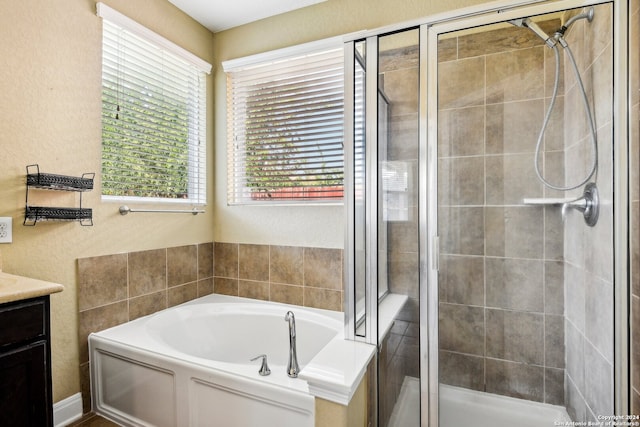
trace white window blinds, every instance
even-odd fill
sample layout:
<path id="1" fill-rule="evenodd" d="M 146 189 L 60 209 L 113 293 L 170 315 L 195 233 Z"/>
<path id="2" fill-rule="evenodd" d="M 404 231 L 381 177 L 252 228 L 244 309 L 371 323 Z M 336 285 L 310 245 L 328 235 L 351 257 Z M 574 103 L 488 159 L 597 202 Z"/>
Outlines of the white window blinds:
<path id="1" fill-rule="evenodd" d="M 177 201 L 199 204 L 206 204 L 206 73 L 211 68 L 206 63 L 145 28 L 99 3 L 99 15 L 103 17 L 102 120 L 102 195 L 107 198 L 140 198 L 145 201 Z"/>
<path id="2" fill-rule="evenodd" d="M 241 204 L 266 202 L 329 201 L 341 201 L 343 193 L 343 144 L 344 76 L 343 49 L 341 46 L 318 52 L 279 60 L 228 72 L 227 79 L 228 113 L 228 204 Z"/>

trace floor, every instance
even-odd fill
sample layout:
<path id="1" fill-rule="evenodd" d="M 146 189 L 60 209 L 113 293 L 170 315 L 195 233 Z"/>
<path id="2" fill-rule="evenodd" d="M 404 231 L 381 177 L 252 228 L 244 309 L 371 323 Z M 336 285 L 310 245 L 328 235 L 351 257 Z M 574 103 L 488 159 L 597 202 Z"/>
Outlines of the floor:
<path id="1" fill-rule="evenodd" d="M 90 414 L 66 427 L 117 427 L 118 425 L 106 419 L 94 414 Z"/>

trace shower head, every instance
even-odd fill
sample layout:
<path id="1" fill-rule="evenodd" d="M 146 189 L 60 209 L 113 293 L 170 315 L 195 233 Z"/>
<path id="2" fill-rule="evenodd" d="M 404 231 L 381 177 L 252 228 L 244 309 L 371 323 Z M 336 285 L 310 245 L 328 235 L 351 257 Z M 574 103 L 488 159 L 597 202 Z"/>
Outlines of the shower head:
<path id="1" fill-rule="evenodd" d="M 593 21 L 595 10 L 594 12 L 594 7 L 590 7 L 587 11 L 572 17 L 563 25 L 559 31 L 562 34 L 575 22 L 581 19 L 587 19 L 589 23 Z"/>
<path id="2" fill-rule="evenodd" d="M 518 27 L 527 28 L 533 32 L 544 41 L 550 47 L 555 46 L 556 42 L 555 38 L 551 37 L 540 28 L 537 24 L 527 17 L 528 18 L 521 18 L 513 20 L 507 21 L 511 24 Z"/>

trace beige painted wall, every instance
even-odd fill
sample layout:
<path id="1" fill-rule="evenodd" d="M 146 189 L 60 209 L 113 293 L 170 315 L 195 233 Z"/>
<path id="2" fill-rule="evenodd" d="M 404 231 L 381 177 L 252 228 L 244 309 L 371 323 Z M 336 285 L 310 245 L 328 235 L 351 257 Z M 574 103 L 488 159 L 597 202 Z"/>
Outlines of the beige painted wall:
<path id="1" fill-rule="evenodd" d="M 216 147 L 215 234 L 216 241 L 286 245 L 310 245 L 318 247 L 343 248 L 344 213 L 342 206 L 262 207 L 241 207 L 227 206 L 226 197 L 226 81 L 220 62 L 227 60 L 321 39 L 413 20 L 436 13 L 486 2 L 481 0 L 328 0 L 323 3 L 218 33 L 214 39 L 216 64 L 215 69 L 215 135 Z"/>
<path id="2" fill-rule="evenodd" d="M 132 214 L 122 218 L 118 213 L 118 204 L 100 203 L 101 109 L 101 20 L 96 16 L 94 0 L 0 0 L 0 100 L 0 216 L 13 216 L 13 243 L 0 245 L 4 271 L 64 284 L 66 291 L 52 296 L 52 354 L 54 402 L 79 392 L 77 328 L 76 258 L 213 241 L 213 208 L 203 215 L 164 215 Z M 33 227 L 22 227 L 25 199 L 25 165 L 38 162 L 43 172 L 79 175 L 85 172 L 98 172 L 95 191 L 84 194 L 84 204 L 94 210 L 94 227 L 83 227 L 76 223 L 40 223 Z M 208 61 L 213 62 L 213 35 L 167 2 L 154 0 L 106 0 L 107 4 L 135 19 Z M 68 206 L 77 203 L 77 194 L 53 192 L 44 200 L 52 205 Z M 213 116 L 209 120 L 208 144 L 211 150 L 209 164 L 213 162 Z M 213 83 L 209 78 L 209 109 L 213 110 Z M 212 201 L 212 187 L 208 194 Z"/>
<path id="3" fill-rule="evenodd" d="M 209 109 L 214 112 L 209 119 L 208 144 L 216 149 L 209 154 L 210 164 L 215 161 L 215 176 L 209 166 L 209 174 L 216 185 L 209 190 L 210 207 L 206 214 L 197 216 L 137 214 L 121 217 L 117 212 L 118 204 L 102 203 L 100 199 L 100 180 L 97 174 L 96 189 L 84 196 L 85 205 L 94 209 L 94 227 L 82 227 L 76 223 L 42 223 L 32 227 L 23 227 L 25 165 L 39 162 L 42 171 L 74 175 L 100 171 L 100 133 L 101 23 L 95 12 L 95 0 L 0 0 L 0 56 L 3 60 L 0 70 L 0 216 L 12 216 L 14 221 L 14 243 L 0 245 L 4 271 L 61 283 L 67 287 L 63 293 L 52 296 L 52 313 L 54 402 L 79 392 L 77 329 L 76 258 L 204 242 L 213 240 L 244 243 L 260 243 L 341 248 L 343 244 L 343 211 L 341 206 L 303 207 L 226 207 L 226 141 L 225 80 L 220 61 L 364 29 L 370 29 L 456 8 L 484 2 L 480 0 L 395 0 L 334 0 L 220 33 L 214 36 L 164 0 L 104 0 L 108 4 L 214 64 L 214 76 L 209 85 Z M 46 196 L 51 205 L 71 205 L 77 202 L 76 194 L 56 193 Z"/>

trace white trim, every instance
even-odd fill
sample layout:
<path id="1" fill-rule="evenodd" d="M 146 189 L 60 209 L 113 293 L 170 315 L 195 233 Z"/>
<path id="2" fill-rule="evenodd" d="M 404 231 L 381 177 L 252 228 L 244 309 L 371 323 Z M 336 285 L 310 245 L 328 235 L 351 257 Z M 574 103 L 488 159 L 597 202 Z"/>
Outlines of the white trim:
<path id="1" fill-rule="evenodd" d="M 197 56 L 171 41 L 152 31 L 130 18 L 124 15 L 101 2 L 96 3 L 98 16 L 111 22 L 165 49 L 193 65 L 206 74 L 211 74 L 212 65 Z"/>
<path id="2" fill-rule="evenodd" d="M 81 418 L 83 414 L 82 411 L 82 397 L 81 393 L 77 393 L 58 402 L 53 405 L 53 418 L 55 427 L 63 427 Z"/>
<path id="3" fill-rule="evenodd" d="M 262 65 L 294 57 L 312 54 L 317 52 L 324 51 L 331 49 L 342 49 L 344 44 L 344 36 L 339 36 L 311 42 L 288 47 L 260 53 L 240 58 L 222 61 L 223 72 L 235 72 L 251 68 L 258 65 Z"/>

